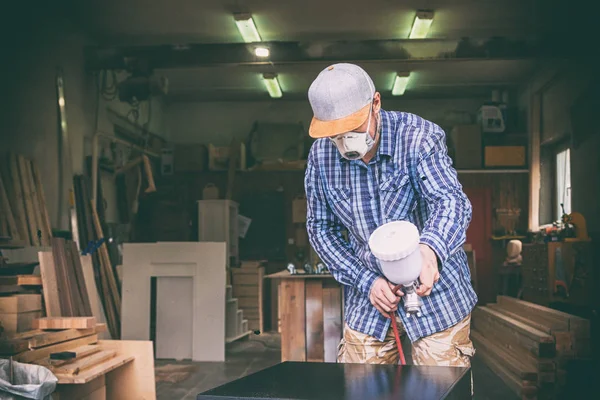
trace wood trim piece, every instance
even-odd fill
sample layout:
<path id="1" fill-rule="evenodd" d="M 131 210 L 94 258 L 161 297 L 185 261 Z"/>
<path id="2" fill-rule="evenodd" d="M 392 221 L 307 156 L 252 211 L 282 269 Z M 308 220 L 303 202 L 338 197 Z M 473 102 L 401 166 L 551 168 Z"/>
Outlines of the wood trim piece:
<path id="1" fill-rule="evenodd" d="M 306 357 L 308 362 L 324 362 L 324 323 L 323 300 L 323 290 L 322 281 L 313 281 L 306 281 Z"/>
<path id="2" fill-rule="evenodd" d="M 57 278 L 53 254 L 52 252 L 39 252 L 38 255 L 40 266 L 41 277 L 43 286 L 43 292 L 46 315 L 49 317 L 54 317 L 61 316 L 60 293 Z"/>
<path id="3" fill-rule="evenodd" d="M 34 361 L 49 357 L 51 353 L 67 351 L 86 345 L 93 344 L 98 342 L 97 334 L 89 336 L 49 346 L 34 350 L 27 351 L 17 355 L 13 358 L 17 361 L 25 363 L 30 363 Z"/>
<path id="4" fill-rule="evenodd" d="M 280 288 L 281 324 L 282 362 L 289 361 L 306 361 L 305 305 L 305 280 L 282 280 Z"/>

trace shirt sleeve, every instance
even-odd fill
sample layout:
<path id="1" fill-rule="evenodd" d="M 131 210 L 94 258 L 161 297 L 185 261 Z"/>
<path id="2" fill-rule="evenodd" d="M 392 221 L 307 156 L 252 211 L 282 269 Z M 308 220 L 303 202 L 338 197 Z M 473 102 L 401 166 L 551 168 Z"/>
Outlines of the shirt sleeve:
<path id="1" fill-rule="evenodd" d="M 459 250 L 466 241 L 466 232 L 472 216 L 472 207 L 460 184 L 456 170 L 452 167 L 452 159 L 448 156 L 444 130 L 432 123 L 433 129 L 425 132 L 420 143 L 418 158 L 417 176 L 421 195 L 426 202 L 429 213 L 429 217 L 425 223 L 421 235 L 421 243 L 428 245 L 437 255 L 440 269 L 444 266 L 449 257 Z"/>
<path id="2" fill-rule="evenodd" d="M 343 225 L 331 210 L 327 202 L 322 182 L 316 169 L 311 151 L 307 164 L 305 179 L 305 187 L 307 199 L 307 230 L 310 243 L 315 251 L 328 267 L 335 279 L 342 284 L 353 287 L 368 296 L 372 285 L 379 275 L 363 265 L 341 233 Z"/>

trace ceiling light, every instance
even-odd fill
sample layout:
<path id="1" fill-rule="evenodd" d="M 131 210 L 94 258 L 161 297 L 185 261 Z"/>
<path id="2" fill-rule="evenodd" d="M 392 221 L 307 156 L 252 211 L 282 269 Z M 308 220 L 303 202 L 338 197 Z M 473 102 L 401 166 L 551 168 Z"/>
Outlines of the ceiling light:
<path id="1" fill-rule="evenodd" d="M 242 37 L 246 43 L 259 42 L 261 41 L 261 38 L 251 15 L 247 13 L 234 13 L 234 19 L 238 29 Z"/>
<path id="2" fill-rule="evenodd" d="M 265 47 L 258 47 L 256 48 L 255 49 L 255 55 L 258 57 L 264 58 L 269 57 L 270 53 L 269 49 Z"/>
<path id="3" fill-rule="evenodd" d="M 394 83 L 392 89 L 392 95 L 396 96 L 400 96 L 403 95 L 409 82 L 410 77 L 410 73 L 398 73 L 395 78 Z"/>
<path id="4" fill-rule="evenodd" d="M 273 74 L 264 74 L 263 77 L 264 82 L 269 94 L 272 98 L 281 98 L 282 96 L 282 91 L 277 78 L 277 75 Z"/>
<path id="5" fill-rule="evenodd" d="M 427 34 L 433 21 L 433 11 L 417 11 L 409 37 L 409 39 L 423 39 L 427 37 Z"/>

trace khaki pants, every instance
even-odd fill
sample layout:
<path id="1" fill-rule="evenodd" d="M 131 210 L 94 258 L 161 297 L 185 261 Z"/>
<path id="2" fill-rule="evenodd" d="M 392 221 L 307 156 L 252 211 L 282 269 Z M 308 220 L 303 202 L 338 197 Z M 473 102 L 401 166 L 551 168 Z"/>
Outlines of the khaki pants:
<path id="1" fill-rule="evenodd" d="M 412 344 L 412 355 L 413 365 L 445 366 L 470 367 L 470 359 L 474 354 L 474 348 L 470 338 L 470 315 L 458 323 L 444 331 L 420 339 Z M 344 334 L 338 349 L 338 363 L 396 364 L 399 362 L 399 355 L 391 325 L 383 343 L 373 337 L 353 330 L 346 325 L 344 329 Z M 405 332 L 401 322 L 397 319 L 400 335 Z"/>
<path id="2" fill-rule="evenodd" d="M 465 319 L 444 331 L 420 339 L 412 344 L 412 360 L 414 365 L 443 366 L 470 367 L 470 360 L 476 351 L 470 339 L 470 314 Z M 337 363 L 398 364 L 399 360 L 399 355 L 392 327 L 388 330 L 385 340 L 381 342 L 371 336 L 353 330 L 345 324 L 343 337 L 338 348 Z M 404 334 L 404 329 L 398 317 L 397 322 L 400 335 Z M 474 393 L 472 373 L 471 374 L 471 395 Z"/>

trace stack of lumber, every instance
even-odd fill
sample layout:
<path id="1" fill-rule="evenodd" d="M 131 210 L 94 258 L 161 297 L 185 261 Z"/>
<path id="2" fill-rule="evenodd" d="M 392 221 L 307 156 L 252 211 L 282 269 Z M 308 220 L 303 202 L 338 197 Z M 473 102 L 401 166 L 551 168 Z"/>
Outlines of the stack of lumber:
<path id="1" fill-rule="evenodd" d="M 243 310 L 243 314 L 248 322 L 248 329 L 255 331 L 264 331 L 264 315 L 263 311 L 264 297 L 264 286 L 265 264 L 263 261 L 243 261 L 240 268 L 231 268 L 231 275 L 232 291 L 233 297 L 238 299 L 238 308 Z"/>
<path id="2" fill-rule="evenodd" d="M 120 323 L 121 301 L 120 286 L 117 277 L 116 268 L 110 258 L 103 232 L 102 215 L 91 200 L 91 186 L 86 178 L 82 174 L 74 177 L 74 183 L 79 233 L 82 250 L 88 247 L 95 249 L 91 253 L 96 284 L 112 338 L 116 339 L 120 337 Z"/>
<path id="3" fill-rule="evenodd" d="M 50 222 L 47 210 L 44 192 L 38 168 L 33 162 L 20 155 L 10 154 L 0 162 L 0 237 L 4 238 L 1 244 L 7 247 L 15 247 L 28 245 L 35 246 L 49 246 L 52 235 Z"/>
<path id="4" fill-rule="evenodd" d="M 26 331 L 30 329 L 34 320 L 42 316 L 42 300 L 40 294 L 15 294 L 17 295 L 5 296 L 0 297 L 0 323 L 2 327 L 4 335 L 8 335 Z"/>
<path id="5" fill-rule="evenodd" d="M 588 320 L 535 304 L 504 296 L 498 296 L 497 303 L 476 307 L 472 314 L 472 330 L 471 337 L 476 347 L 478 356 L 510 387 L 523 398 L 554 399 L 560 394 L 566 380 L 565 364 L 568 360 L 586 357 L 590 344 L 590 325 Z"/>
<path id="6" fill-rule="evenodd" d="M 40 271 L 44 289 L 43 292 L 47 317 L 89 317 L 93 316 L 87 289 L 83 274 L 80 255 L 75 242 L 59 238 L 52 238 L 52 252 L 39 252 Z"/>

